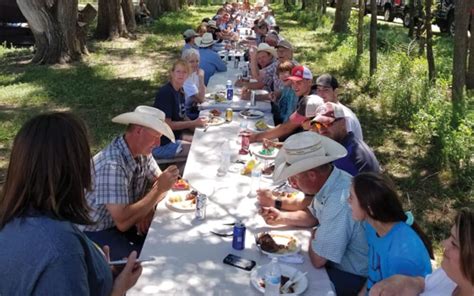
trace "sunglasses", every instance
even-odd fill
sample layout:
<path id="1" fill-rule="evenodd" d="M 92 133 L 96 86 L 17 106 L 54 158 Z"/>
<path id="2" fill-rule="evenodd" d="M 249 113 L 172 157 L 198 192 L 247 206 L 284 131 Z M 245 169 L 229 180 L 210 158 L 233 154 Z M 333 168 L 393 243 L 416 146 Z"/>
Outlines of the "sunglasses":
<path id="1" fill-rule="evenodd" d="M 330 127 L 336 122 L 342 119 L 343 118 L 338 118 L 333 121 L 334 122 L 329 123 L 325 123 L 317 122 L 318 121 L 311 122 L 311 126 L 314 127 L 316 127 L 318 130 L 324 127 L 324 128 L 328 128 Z"/>

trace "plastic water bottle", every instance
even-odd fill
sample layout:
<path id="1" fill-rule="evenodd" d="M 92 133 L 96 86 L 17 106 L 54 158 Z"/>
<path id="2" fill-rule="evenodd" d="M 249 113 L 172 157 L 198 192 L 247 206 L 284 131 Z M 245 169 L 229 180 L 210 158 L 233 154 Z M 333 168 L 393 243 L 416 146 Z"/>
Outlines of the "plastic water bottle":
<path id="1" fill-rule="evenodd" d="M 273 296 L 280 295 L 281 273 L 280 267 L 278 263 L 278 259 L 277 257 L 273 257 L 271 262 L 266 266 L 265 279 L 265 291 L 264 295 L 267 296 Z"/>
<path id="2" fill-rule="evenodd" d="M 227 80 L 227 82 L 226 86 L 227 92 L 226 94 L 227 100 L 232 100 L 233 98 L 233 85 L 231 80 Z"/>
<path id="3" fill-rule="evenodd" d="M 250 191 L 248 195 L 250 197 L 255 197 L 257 194 L 257 192 L 256 192 L 260 187 L 261 169 L 256 166 L 255 166 L 251 172 L 251 182 Z"/>
<path id="4" fill-rule="evenodd" d="M 218 176 L 222 176 L 226 175 L 228 170 L 230 166 L 231 158 L 231 153 L 229 140 L 227 140 L 223 143 L 221 153 L 221 163 L 219 168 L 218 169 L 217 174 Z"/>

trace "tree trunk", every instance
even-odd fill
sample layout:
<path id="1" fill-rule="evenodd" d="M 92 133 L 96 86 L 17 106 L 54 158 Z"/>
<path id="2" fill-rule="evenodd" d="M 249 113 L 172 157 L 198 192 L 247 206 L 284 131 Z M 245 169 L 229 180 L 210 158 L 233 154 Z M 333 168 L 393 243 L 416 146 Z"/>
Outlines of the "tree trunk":
<path id="1" fill-rule="evenodd" d="M 32 60 L 33 63 L 48 64 L 65 63 L 81 59 L 82 47 L 85 47 L 77 37 L 76 27 L 77 25 L 77 10 L 78 4 L 77 0 L 52 0 L 48 1 L 42 0 L 17 0 L 18 7 L 27 20 L 35 39 L 36 48 L 36 52 Z"/>
<path id="2" fill-rule="evenodd" d="M 409 11 L 410 21 L 408 34 L 409 38 L 413 38 L 414 34 L 415 24 L 415 15 L 416 11 L 415 6 L 415 0 L 410 0 L 408 9 Z"/>
<path id="3" fill-rule="evenodd" d="M 133 5 L 132 8 L 132 12 L 128 11 L 130 8 L 128 4 L 126 4 L 127 8 L 127 13 L 124 12 L 122 5 L 123 1 L 132 1 L 130 0 L 98 0 L 98 22 L 96 32 L 96 38 L 107 39 L 112 40 L 119 37 L 131 37 L 127 28 L 125 20 L 125 16 L 126 14 L 128 23 L 132 27 L 136 27 L 134 19 Z M 132 20 L 128 19 L 131 15 Z"/>
<path id="4" fill-rule="evenodd" d="M 359 4 L 358 21 L 357 41 L 357 56 L 358 56 L 362 55 L 363 51 L 363 45 L 364 39 L 363 41 L 364 29 L 363 31 L 364 24 L 365 4 L 365 0 L 359 0 Z"/>
<path id="5" fill-rule="evenodd" d="M 431 12 L 432 0 L 425 0 L 425 17 L 426 39 L 426 54 L 428 65 L 428 75 L 430 83 L 434 84 L 436 79 L 435 64 L 432 45 L 432 31 L 431 16 Z"/>
<path id="6" fill-rule="evenodd" d="M 147 7 L 150 11 L 151 15 L 151 17 L 156 18 L 160 16 L 163 12 L 164 11 L 160 0 L 148 0 L 145 2 Z"/>
<path id="7" fill-rule="evenodd" d="M 289 0 L 284 0 L 284 4 L 283 2 L 286 11 L 289 12 L 291 11 L 292 7 Z"/>
<path id="8" fill-rule="evenodd" d="M 348 21 L 350 16 L 351 6 L 351 0 L 338 0 L 336 4 L 336 8 L 334 24 L 333 23 L 332 31 L 338 33 L 343 33 L 348 31 Z"/>
<path id="9" fill-rule="evenodd" d="M 377 15 L 375 12 L 377 11 L 376 0 L 370 0 L 371 10 L 370 36 L 370 67 L 369 72 L 371 77 L 375 74 L 377 67 Z"/>
<path id="10" fill-rule="evenodd" d="M 419 43 L 419 50 L 418 55 L 421 56 L 424 54 L 425 44 L 426 41 L 424 36 L 423 35 L 424 25 L 422 22 L 418 22 L 417 25 L 416 37 Z M 423 6 L 421 0 L 417 0 L 417 5 L 416 3 L 417 11 L 417 15 L 420 15 L 420 17 L 423 13 Z"/>
<path id="11" fill-rule="evenodd" d="M 473 37 L 474 31 L 474 8 L 472 10 L 471 8 L 470 19 L 470 27 L 471 32 L 469 42 L 468 70 L 466 76 L 466 88 L 471 90 L 474 89 L 474 35 Z M 474 0 L 470 0 L 472 1 L 471 7 L 474 7 L 474 1 Z"/>
<path id="12" fill-rule="evenodd" d="M 463 96 L 466 79 L 466 70 L 467 48 L 467 31 L 470 8 L 468 4 L 472 1 L 458 0 L 455 2 L 456 8 L 454 12 L 455 26 L 454 46 L 453 55 L 453 71 L 452 90 L 453 112 L 453 120 L 452 122 L 453 126 L 457 126 L 459 115 L 463 113 L 463 108 L 464 100 Z"/>
<path id="13" fill-rule="evenodd" d="M 134 8 L 133 1 L 131 0 L 122 0 L 121 5 L 123 13 L 125 24 L 128 31 L 129 32 L 134 32 L 136 29 L 135 13 Z"/>

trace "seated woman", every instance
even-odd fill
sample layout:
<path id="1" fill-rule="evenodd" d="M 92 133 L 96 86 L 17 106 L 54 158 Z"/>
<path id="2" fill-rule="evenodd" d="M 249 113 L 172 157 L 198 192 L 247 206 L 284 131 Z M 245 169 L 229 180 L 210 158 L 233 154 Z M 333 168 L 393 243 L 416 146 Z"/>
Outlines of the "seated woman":
<path id="1" fill-rule="evenodd" d="M 178 157 L 187 157 L 192 139 L 192 135 L 184 135 L 183 131 L 192 130 L 197 127 L 205 127 L 207 120 L 199 117 L 191 121 L 185 114 L 185 98 L 183 86 L 190 72 L 189 66 L 187 62 L 181 59 L 174 62 L 170 71 L 170 81 L 159 89 L 155 98 L 154 107 L 163 111 L 166 117 L 165 121 L 170 126 L 173 131 L 176 140 L 175 144 L 167 138 L 162 136 L 160 146 L 153 149 L 153 156 L 158 159 L 170 159 Z"/>
<path id="2" fill-rule="evenodd" d="M 373 173 L 362 173 L 354 177 L 350 195 L 348 201 L 352 209 L 353 220 L 365 221 L 366 235 L 369 248 L 369 260 L 368 264 L 369 270 L 367 284 L 367 290 L 371 289 L 376 283 L 396 274 L 400 274 L 412 276 L 425 276 L 431 272 L 431 266 L 430 257 L 433 258 L 432 246 L 427 237 L 414 220 L 413 215 L 409 212 L 404 212 L 393 185 L 391 181 L 379 174 Z"/>
<path id="3" fill-rule="evenodd" d="M 455 225 L 451 228 L 450 235 L 447 239 L 443 241 L 444 251 L 441 266 L 431 274 L 425 277 L 413 277 L 402 275 L 395 275 L 374 285 L 369 294 L 371 296 L 378 296 L 385 295 L 390 296 L 401 295 L 417 295 L 430 296 L 447 295 L 470 296 L 474 295 L 474 209 L 462 208 L 458 213 L 455 219 Z"/>
<path id="4" fill-rule="evenodd" d="M 198 51 L 194 49 L 186 49 L 182 55 L 182 59 L 189 63 L 191 73 L 188 77 L 184 83 L 183 87 L 185 95 L 185 103 L 186 115 L 191 119 L 196 119 L 199 115 L 198 104 L 204 102 L 206 88 L 204 84 L 204 71 L 199 68 L 200 57 Z"/>
<path id="5" fill-rule="evenodd" d="M 73 224 L 93 224 L 90 217 L 85 195 L 91 188 L 91 156 L 85 124 L 78 118 L 69 113 L 54 113 L 40 115 L 28 121 L 15 136 L 5 183 L 0 196 L 0 281 L 0 295 L 122 295 L 135 284 L 142 271 L 141 266 L 136 262 L 137 252 L 132 252 L 125 267 L 115 278 L 107 261 L 108 247 L 104 247 L 105 254 Z"/>

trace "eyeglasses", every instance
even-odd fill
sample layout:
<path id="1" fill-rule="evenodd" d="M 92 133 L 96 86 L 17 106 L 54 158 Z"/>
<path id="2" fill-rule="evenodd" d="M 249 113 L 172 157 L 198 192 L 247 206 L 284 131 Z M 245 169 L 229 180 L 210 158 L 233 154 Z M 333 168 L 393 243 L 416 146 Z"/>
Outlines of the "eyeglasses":
<path id="1" fill-rule="evenodd" d="M 334 122 L 329 123 L 325 123 L 317 122 L 318 121 L 311 122 L 311 126 L 314 127 L 316 127 L 318 130 L 322 128 L 322 127 L 327 128 L 331 127 L 333 124 L 343 118 L 338 118 L 333 121 Z"/>

